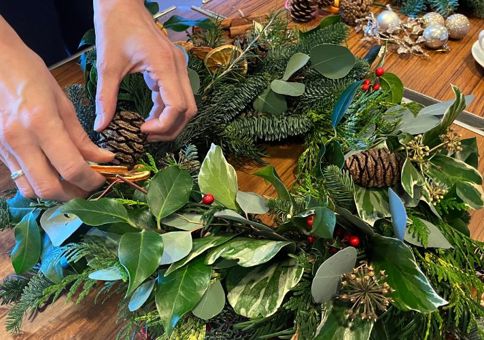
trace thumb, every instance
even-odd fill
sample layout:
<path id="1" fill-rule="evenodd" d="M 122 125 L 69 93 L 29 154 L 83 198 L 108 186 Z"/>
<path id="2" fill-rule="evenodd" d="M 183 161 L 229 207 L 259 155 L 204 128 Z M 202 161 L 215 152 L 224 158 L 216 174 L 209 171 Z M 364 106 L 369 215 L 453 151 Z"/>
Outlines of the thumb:
<path id="1" fill-rule="evenodd" d="M 94 125 L 94 129 L 99 132 L 105 129 L 111 121 L 114 115 L 116 110 L 119 87 L 122 76 L 115 74 L 111 71 L 98 71 L 97 89 L 96 98 L 96 119 Z"/>

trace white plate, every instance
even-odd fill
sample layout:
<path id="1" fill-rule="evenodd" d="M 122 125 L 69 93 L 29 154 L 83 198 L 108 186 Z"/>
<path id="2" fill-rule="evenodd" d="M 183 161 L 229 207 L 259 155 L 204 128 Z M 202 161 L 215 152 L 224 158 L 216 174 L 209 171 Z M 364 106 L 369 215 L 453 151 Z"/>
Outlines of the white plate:
<path id="1" fill-rule="evenodd" d="M 475 60 L 483 67 L 484 67 L 484 51 L 480 48 L 479 43 L 479 41 L 477 41 L 473 44 L 472 49 L 472 54 Z"/>

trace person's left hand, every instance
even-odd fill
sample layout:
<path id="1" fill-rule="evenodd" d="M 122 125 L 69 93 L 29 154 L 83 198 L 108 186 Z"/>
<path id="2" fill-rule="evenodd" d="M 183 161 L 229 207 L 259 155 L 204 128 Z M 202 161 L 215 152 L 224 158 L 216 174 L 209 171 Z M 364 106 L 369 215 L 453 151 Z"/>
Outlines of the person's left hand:
<path id="1" fill-rule="evenodd" d="M 143 0 L 94 0 L 98 81 L 96 99 L 96 115 L 95 130 L 101 131 L 107 127 L 115 114 L 119 85 L 124 76 L 130 73 L 143 72 L 145 80 L 152 93 L 153 107 L 147 120 L 142 127 L 142 131 L 148 134 L 148 141 L 165 141 L 175 139 L 190 119 L 196 114 L 197 108 L 188 76 L 185 58 L 182 51 L 173 45 L 166 36 L 154 22 L 149 12 L 145 9 Z"/>

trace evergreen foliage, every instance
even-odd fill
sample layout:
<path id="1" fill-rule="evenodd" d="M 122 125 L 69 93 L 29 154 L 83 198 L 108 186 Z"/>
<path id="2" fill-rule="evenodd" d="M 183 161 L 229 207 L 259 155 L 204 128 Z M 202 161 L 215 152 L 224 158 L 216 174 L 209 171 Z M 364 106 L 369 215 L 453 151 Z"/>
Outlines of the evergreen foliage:
<path id="1" fill-rule="evenodd" d="M 484 1 L 480 0 L 460 0 L 460 5 L 465 9 L 471 11 L 471 13 L 475 16 L 479 18 L 484 18 Z"/>
<path id="2" fill-rule="evenodd" d="M 453 13 L 457 9 L 459 5 L 459 0 L 403 0 L 401 1 L 396 1 L 401 7 L 401 12 L 409 16 L 416 16 L 426 11 L 433 11 L 437 12 L 443 16 L 446 17 Z"/>
<path id="3" fill-rule="evenodd" d="M 330 165 L 323 169 L 324 186 L 327 193 L 334 206 L 340 206 L 350 211 L 354 210 L 354 191 L 355 189 L 353 181 L 351 177 L 347 171 L 342 170 L 338 167 L 334 165 Z"/>
<path id="4" fill-rule="evenodd" d="M 4 279 L 0 285 L 0 304 L 4 305 L 14 303 L 20 300 L 22 295 L 23 291 L 29 282 L 29 277 L 20 276 L 16 275 L 12 275 Z"/>
<path id="5" fill-rule="evenodd" d="M 11 227 L 10 217 L 8 209 L 8 206 L 6 198 L 2 197 L 0 197 L 0 230 L 3 230 L 7 228 Z"/>

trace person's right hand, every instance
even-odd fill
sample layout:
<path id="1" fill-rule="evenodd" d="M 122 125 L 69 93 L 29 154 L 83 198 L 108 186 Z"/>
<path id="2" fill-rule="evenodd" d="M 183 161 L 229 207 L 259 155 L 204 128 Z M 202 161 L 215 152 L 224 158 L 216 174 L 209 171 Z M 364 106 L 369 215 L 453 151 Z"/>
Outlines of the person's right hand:
<path id="1" fill-rule="evenodd" d="M 91 169 L 86 161 L 109 162 L 114 157 L 112 153 L 101 149 L 91 142 L 79 123 L 73 106 L 61 89 L 41 59 L 36 54 L 26 47 L 20 39 L 10 28 L 5 26 L 6 22 L 0 16 L 0 45 L 1 49 L 0 58 L 0 156 L 12 173 L 21 169 L 25 174 L 14 181 L 23 195 L 30 198 L 37 197 L 44 199 L 65 201 L 78 196 L 85 196 L 87 192 L 93 191 L 105 182 L 105 178 Z"/>

